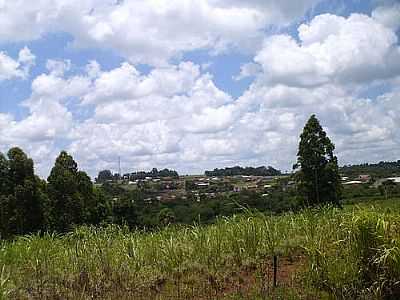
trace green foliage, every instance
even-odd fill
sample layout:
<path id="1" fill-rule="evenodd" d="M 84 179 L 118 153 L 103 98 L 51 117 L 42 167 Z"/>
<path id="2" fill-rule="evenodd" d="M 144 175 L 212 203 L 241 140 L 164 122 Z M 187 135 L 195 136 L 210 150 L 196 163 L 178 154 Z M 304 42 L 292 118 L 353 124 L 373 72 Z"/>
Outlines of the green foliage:
<path id="1" fill-rule="evenodd" d="M 305 271 L 302 284 L 309 289 L 319 292 L 313 296 L 320 298 L 320 292 L 341 299 L 397 299 L 400 295 L 400 237 L 399 200 L 386 201 L 384 207 L 368 208 L 366 202 L 360 202 L 360 208 L 340 210 L 331 206 L 305 210 L 297 214 L 292 213 L 299 208 L 294 190 L 287 189 L 287 182 L 280 181 L 263 196 L 253 191 L 220 194 L 213 198 L 193 195 L 186 200 L 178 199 L 164 203 L 147 198 L 153 191 L 147 187 L 127 190 L 116 184 L 105 183 L 100 187 L 94 187 L 88 175 L 78 169 L 78 165 L 68 153 L 62 152 L 56 161 L 47 183 L 34 175 L 32 161 L 20 148 L 12 148 L 6 157 L 0 153 L 0 188 L 1 238 L 15 238 L 8 241 L 0 241 L 0 298 L 68 298 L 73 299 L 138 297 L 151 298 L 154 290 L 171 289 L 174 298 L 185 298 L 182 288 L 208 299 L 220 294 L 226 278 L 249 269 L 260 274 L 261 288 L 254 291 L 252 298 L 265 299 L 265 266 L 272 256 L 289 257 L 300 252 L 305 259 Z M 301 176 L 300 187 L 306 187 L 307 170 L 317 170 L 319 182 L 311 191 L 311 203 L 318 203 L 314 194 L 317 190 L 335 204 L 332 198 L 334 185 L 331 179 L 337 177 L 337 163 L 333 153 L 333 147 L 319 125 L 313 121 L 310 132 L 317 128 L 316 136 L 304 134 L 301 138 L 310 141 L 303 144 L 302 168 L 296 176 Z M 365 185 L 344 190 L 344 196 L 351 198 L 370 197 L 379 194 L 379 190 Z M 388 181 L 381 186 L 382 199 L 398 194 L 398 186 Z M 309 144 L 319 151 L 314 153 L 307 150 Z M 52 234 L 53 230 L 67 233 L 60 235 Z M 192 225 L 185 228 L 172 223 Z M 236 295 L 244 296 L 241 289 Z M 77 226 L 87 224 L 98 226 Z"/>
<path id="2" fill-rule="evenodd" d="M 217 168 L 212 171 L 205 171 L 205 175 L 208 176 L 229 176 L 244 175 L 251 176 L 249 175 L 256 176 L 277 176 L 281 175 L 281 171 L 277 170 L 270 166 L 266 167 L 265 166 L 255 167 L 257 168 L 251 167 L 244 167 L 236 166 L 234 167 L 228 167 L 223 169 L 219 169 Z"/>
<path id="3" fill-rule="evenodd" d="M 297 155 L 298 159 L 295 168 L 299 168 L 295 176 L 298 186 L 299 193 L 305 198 L 306 204 L 311 205 L 317 205 L 328 202 L 334 203 L 338 205 L 341 194 L 341 186 L 336 155 L 333 154 L 334 146 L 319 123 L 315 115 L 312 115 L 306 124 L 300 137 L 299 149 Z"/>
<path id="4" fill-rule="evenodd" d="M 291 286 L 281 286 L 275 291 L 293 293 L 301 299 L 399 299 L 398 283 L 400 279 L 399 257 L 400 225 L 398 200 L 390 202 L 376 202 L 374 206 L 348 207 L 342 210 L 327 206 L 319 210 L 309 208 L 297 214 L 291 213 L 279 216 L 269 216 L 257 213 L 219 219 L 215 224 L 207 226 L 174 227 L 170 226 L 156 232 L 130 231 L 126 228 L 113 225 L 105 227 L 79 227 L 65 235 L 46 234 L 26 236 L 0 245 L 0 259 L 2 270 L 0 292 L 7 293 L 10 298 L 35 298 L 90 299 L 95 297 L 102 299 L 130 298 L 135 299 L 174 299 L 221 298 L 224 293 L 236 295 L 241 299 L 277 299 L 271 290 L 267 290 L 268 272 L 265 268 L 273 255 L 278 255 L 281 261 L 291 258 L 296 262 L 296 256 L 301 255 L 304 268 L 295 269 L 297 282 Z M 246 286 L 241 285 L 241 281 L 252 269 L 267 281 L 259 285 L 257 281 L 250 281 L 254 292 L 246 294 Z M 230 284 L 238 289 L 229 290 Z M 235 273 L 241 278 L 235 281 Z M 289 299 L 283 294 L 281 299 Z M 281 271 L 278 261 L 278 274 Z"/>
<path id="5" fill-rule="evenodd" d="M 337 210 L 324 210 L 322 214 L 329 215 L 324 217 L 318 212 L 311 211 L 305 215 L 305 227 L 306 239 L 304 245 L 308 258 L 309 256 L 307 275 L 306 279 L 313 286 L 328 291 L 337 299 L 398 299 L 400 292 L 399 285 L 400 275 L 398 262 L 400 258 L 398 249 L 400 220 L 398 216 L 398 200 L 392 204 L 395 211 L 388 213 L 389 202 L 381 208 L 377 206 L 367 208 L 358 208 L 351 212 L 344 213 Z"/>
<path id="6" fill-rule="evenodd" d="M 76 224 L 80 224 L 83 219 L 83 198 L 79 190 L 79 180 L 77 163 L 73 160 L 72 156 L 68 155 L 65 151 L 62 151 L 55 161 L 55 165 L 52 169 L 50 175 L 47 180 L 48 182 L 48 189 L 52 210 L 52 224 L 56 230 L 63 232 L 69 230 Z"/>
<path id="7" fill-rule="evenodd" d="M 345 186 L 342 190 L 342 195 L 343 199 L 349 199 L 350 201 L 359 198 L 366 198 L 375 199 L 379 198 L 382 194 L 379 189 L 367 184 L 358 184 L 360 185 L 355 185 Z"/>
<path id="8" fill-rule="evenodd" d="M 382 161 L 374 164 L 367 163 L 356 165 L 346 165 L 340 168 L 340 173 L 346 176 L 353 177 L 358 176 L 361 174 L 368 174 L 374 178 L 383 178 L 399 176 L 400 174 L 400 160 L 397 161 L 389 162 Z"/>
<path id="9" fill-rule="evenodd" d="M 243 191 L 239 193 L 235 193 L 217 194 L 213 197 L 208 197 L 204 195 L 198 196 L 189 194 L 188 199 L 177 198 L 166 202 L 161 202 L 152 200 L 146 201 L 149 190 L 138 189 L 130 190 L 126 190 L 115 184 L 105 183 L 99 189 L 106 199 L 110 199 L 112 209 L 111 216 L 111 222 L 122 225 L 126 225 L 130 228 L 138 228 L 136 227 L 151 229 L 163 226 L 169 223 L 188 224 L 200 223 L 203 224 L 209 224 L 215 222 L 219 217 L 228 216 L 243 212 L 243 209 L 249 209 L 262 212 L 277 213 L 282 213 L 291 210 L 297 210 L 299 207 L 294 196 L 287 195 L 278 188 L 271 190 L 270 195 L 264 196 L 253 191 Z M 169 222 L 164 222 L 160 220 L 160 211 L 170 211 L 174 217 L 169 219 Z"/>
<path id="10" fill-rule="evenodd" d="M 387 180 L 383 182 L 382 183 L 379 187 L 379 190 L 382 196 L 384 196 L 386 200 L 394 194 L 398 194 L 400 191 L 400 186 L 396 184 L 391 180 Z"/>
<path id="11" fill-rule="evenodd" d="M 11 292 L 11 291 L 8 287 L 9 277 L 6 273 L 5 267 L 3 266 L 0 271 L 0 300 L 4 300 L 7 299 Z"/>
<path id="12" fill-rule="evenodd" d="M 114 177 L 113 176 L 112 172 L 109 170 L 103 170 L 99 172 L 98 175 L 95 180 L 97 184 L 98 183 L 104 183 L 108 181 L 113 180 Z"/>
<path id="13" fill-rule="evenodd" d="M 110 211 L 110 207 L 106 200 L 99 191 L 95 192 L 94 188 L 89 176 L 84 172 L 78 170 L 78 165 L 70 155 L 63 150 L 57 158 L 48 178 L 48 193 L 50 201 L 50 224 L 51 228 L 59 232 L 65 232 L 71 229 L 76 225 L 87 223 L 97 224 L 106 219 Z"/>
<path id="14" fill-rule="evenodd" d="M 160 224 L 167 225 L 174 223 L 175 219 L 176 218 L 174 213 L 171 209 L 167 208 L 162 208 L 164 209 L 161 209 L 158 215 L 158 219 Z"/>
<path id="15" fill-rule="evenodd" d="M 34 176 L 33 161 L 19 148 L 16 147 L 9 150 L 6 158 L 1 153 L 0 158 L 0 209 L 1 223 L 0 233 L 1 237 L 8 237 L 17 234 L 23 234 L 33 232 L 41 229 L 45 223 L 43 209 L 43 194 L 41 190 L 40 179 Z"/>
<path id="16" fill-rule="evenodd" d="M 165 169 L 159 170 L 157 168 L 153 168 L 152 170 L 148 172 L 142 171 L 135 172 L 124 174 L 123 178 L 128 179 L 133 181 L 139 179 L 144 179 L 147 177 L 155 178 L 162 177 L 167 177 L 178 178 L 179 174 L 174 170 Z"/>

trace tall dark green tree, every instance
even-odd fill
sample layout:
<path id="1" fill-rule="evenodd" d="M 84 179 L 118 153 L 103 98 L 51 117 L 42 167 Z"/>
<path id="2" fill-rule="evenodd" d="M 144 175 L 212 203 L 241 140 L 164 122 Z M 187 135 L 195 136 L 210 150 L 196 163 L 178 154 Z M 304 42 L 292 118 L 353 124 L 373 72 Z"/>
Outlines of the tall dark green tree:
<path id="1" fill-rule="evenodd" d="M 84 210 L 84 196 L 81 190 L 83 189 L 89 194 L 86 190 L 87 186 L 83 175 L 80 175 L 77 164 L 71 155 L 64 151 L 63 150 L 57 158 L 48 178 L 48 192 L 50 200 L 52 213 L 51 214 L 52 218 L 51 222 L 54 229 L 62 232 L 70 229 L 75 225 L 83 223 L 85 215 Z"/>
<path id="2" fill-rule="evenodd" d="M 106 198 L 99 190 L 95 190 L 89 176 L 84 172 L 78 170 L 78 166 L 71 155 L 63 150 L 57 158 L 48 178 L 48 195 L 51 209 L 49 226 L 51 228 L 60 232 L 64 232 L 70 230 L 73 226 L 85 223 L 88 224 L 98 224 L 107 220 L 110 216 L 111 212 L 111 208 Z"/>
<path id="3" fill-rule="evenodd" d="M 9 179 L 9 172 L 8 161 L 6 157 L 0 152 L 0 237 L 4 237 L 8 235 L 8 230 L 10 214 L 9 207 L 9 197 L 10 193 L 11 183 Z"/>
<path id="4" fill-rule="evenodd" d="M 82 200 L 83 209 L 82 214 L 82 221 L 86 223 L 93 224 L 98 224 L 106 220 L 111 213 L 111 208 L 109 204 L 100 190 L 96 190 L 93 185 L 90 178 L 85 171 L 78 171 L 77 176 L 77 184 L 78 192 Z"/>
<path id="5" fill-rule="evenodd" d="M 0 155 L 0 203 L 1 225 L 1 234 L 5 237 L 17 234 L 23 234 L 36 231 L 42 229 L 44 222 L 42 194 L 40 190 L 39 178 L 34 175 L 33 161 L 19 148 L 15 147 L 7 152 L 8 161 L 3 155 Z"/>
<path id="6" fill-rule="evenodd" d="M 317 205 L 325 203 L 333 203 L 340 206 L 341 190 L 341 186 L 337 158 L 333 153 L 335 148 L 333 144 L 321 126 L 315 115 L 312 115 L 307 122 L 300 137 L 300 141 L 297 156 L 297 163 L 293 166 L 297 171 L 295 177 L 300 194 L 308 205 Z"/>

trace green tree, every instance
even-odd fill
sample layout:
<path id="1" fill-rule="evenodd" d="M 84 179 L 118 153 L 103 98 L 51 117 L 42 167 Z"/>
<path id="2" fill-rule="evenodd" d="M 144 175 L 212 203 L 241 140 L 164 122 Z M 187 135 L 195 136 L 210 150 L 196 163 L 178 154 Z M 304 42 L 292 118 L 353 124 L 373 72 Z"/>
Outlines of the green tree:
<path id="1" fill-rule="evenodd" d="M 89 177 L 83 172 L 78 171 L 78 166 L 71 155 L 64 151 L 63 150 L 57 158 L 48 178 L 48 190 L 52 211 L 51 215 L 52 217 L 51 223 L 53 228 L 61 232 L 69 230 L 75 225 L 84 223 L 88 218 L 88 214 L 85 210 L 94 197 L 93 194 L 93 188 Z"/>
<path id="2" fill-rule="evenodd" d="M 114 178 L 112 172 L 109 170 L 103 170 L 99 172 L 97 178 L 95 179 L 96 183 L 104 183 L 110 180 L 114 180 L 112 179 Z"/>
<path id="3" fill-rule="evenodd" d="M 9 223 L 8 221 L 10 217 L 9 206 L 9 197 L 11 184 L 9 178 L 9 174 L 8 161 L 4 155 L 0 152 L 0 237 L 4 237 L 8 234 L 9 228 L 8 230 Z"/>
<path id="4" fill-rule="evenodd" d="M 98 224 L 111 223 L 113 220 L 111 200 L 102 190 L 98 188 L 94 188 L 93 192 L 94 192 L 94 205 L 89 207 L 89 218 L 88 222 L 91 224 Z"/>
<path id="5" fill-rule="evenodd" d="M 392 180 L 388 179 L 388 180 L 383 181 L 381 185 L 379 186 L 379 190 L 381 194 L 381 195 L 385 196 L 386 201 L 391 195 L 393 191 L 396 187 L 396 183 Z"/>
<path id="6" fill-rule="evenodd" d="M 4 195 L 9 194 L 10 190 L 9 171 L 9 163 L 6 157 L 1 153 L 0 154 L 0 195 Z"/>
<path id="7" fill-rule="evenodd" d="M 159 224 L 161 224 L 165 226 L 170 224 L 174 222 L 176 218 L 174 212 L 169 208 L 165 208 L 161 209 L 158 215 L 158 220 Z"/>
<path id="8" fill-rule="evenodd" d="M 90 178 L 85 172 L 78 170 L 78 166 L 71 155 L 63 150 L 57 158 L 48 178 L 48 193 L 51 210 L 49 221 L 50 227 L 58 231 L 63 232 L 70 230 L 73 226 L 85 223 L 92 224 L 98 224 L 109 219 L 111 214 L 111 209 L 110 204 L 104 194 L 94 188 Z"/>
<path id="9" fill-rule="evenodd" d="M 2 155 L 0 155 L 0 203 L 1 225 L 1 235 L 5 237 L 17 234 L 23 234 L 33 232 L 42 229 L 44 222 L 42 196 L 40 189 L 39 180 L 34 174 L 33 162 L 20 148 L 14 147 L 9 150 L 7 154 L 8 160 Z"/>
<path id="10" fill-rule="evenodd" d="M 340 200 L 342 188 L 341 186 L 337 158 L 333 153 L 335 147 L 324 131 L 315 115 L 312 115 L 306 124 L 300 137 L 300 141 L 297 156 L 297 163 L 293 166 L 297 171 L 295 177 L 299 193 L 304 199 L 308 205 L 317 205 L 328 202 L 340 205 Z"/>

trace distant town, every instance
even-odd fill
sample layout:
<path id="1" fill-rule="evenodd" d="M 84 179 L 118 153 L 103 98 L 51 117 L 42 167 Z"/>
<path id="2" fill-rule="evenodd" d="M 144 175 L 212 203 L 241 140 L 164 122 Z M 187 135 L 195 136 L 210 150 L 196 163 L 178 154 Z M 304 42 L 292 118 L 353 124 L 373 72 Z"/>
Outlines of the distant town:
<path id="1" fill-rule="evenodd" d="M 188 199 L 195 200 L 199 202 L 203 199 L 211 199 L 220 196 L 226 196 L 244 191 L 250 191 L 261 195 L 266 198 L 273 192 L 277 190 L 285 192 L 295 188 L 295 182 L 291 174 L 284 173 L 270 166 L 250 167 L 235 166 L 211 171 L 205 171 L 203 175 L 180 175 L 174 170 L 165 169 L 161 170 L 154 168 L 149 172 L 142 171 L 123 174 L 113 173 L 109 170 L 100 171 L 95 180 L 95 185 L 100 186 L 104 184 L 115 185 L 127 191 L 139 190 L 145 193 L 145 201 L 150 203 L 155 201 L 168 202 L 180 199 L 184 200 Z M 375 164 L 347 165 L 340 168 L 341 180 L 345 191 L 352 192 L 359 190 L 371 189 L 367 192 L 362 192 L 369 195 L 373 190 L 378 191 L 388 185 L 400 185 L 400 161 L 395 162 L 382 162 Z M 117 201 L 118 197 L 113 200 Z"/>

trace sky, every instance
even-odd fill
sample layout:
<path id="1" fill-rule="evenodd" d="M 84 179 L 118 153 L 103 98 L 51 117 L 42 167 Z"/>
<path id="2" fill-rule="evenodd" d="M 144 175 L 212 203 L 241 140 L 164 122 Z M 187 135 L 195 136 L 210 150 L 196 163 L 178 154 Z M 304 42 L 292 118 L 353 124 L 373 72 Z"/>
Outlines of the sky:
<path id="1" fill-rule="evenodd" d="M 36 173 L 46 179 L 60 150 L 71 153 L 81 169 L 94 176 L 102 169 L 118 170 L 118 156 L 121 160 L 122 172 L 167 168 L 175 169 L 181 174 L 198 174 L 207 169 L 237 165 L 248 166 L 270 165 L 285 171 L 290 169 L 295 162 L 300 133 L 310 115 L 315 114 L 335 145 L 340 164 L 399 160 L 400 153 L 400 0 L 246 0 L 0 0 L 0 152 L 6 153 L 10 147 L 19 146 L 34 160 Z"/>

